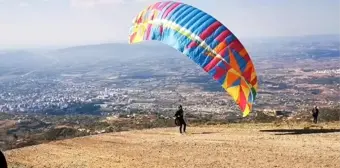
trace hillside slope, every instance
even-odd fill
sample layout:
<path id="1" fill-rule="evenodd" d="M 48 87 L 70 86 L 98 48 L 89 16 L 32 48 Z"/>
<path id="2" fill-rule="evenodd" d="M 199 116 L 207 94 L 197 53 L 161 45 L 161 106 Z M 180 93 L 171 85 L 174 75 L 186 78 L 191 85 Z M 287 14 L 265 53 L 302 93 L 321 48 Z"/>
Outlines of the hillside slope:
<path id="1" fill-rule="evenodd" d="M 52 142 L 51 143 L 28 147 L 14 150 L 6 151 L 5 154 L 8 158 L 10 167 L 51 167 L 55 168 L 98 167 L 130 168 L 149 167 L 165 168 L 174 167 L 193 167 L 197 168 L 214 167 L 248 167 L 306 167 L 310 168 L 315 167 L 340 167 L 340 130 L 331 130 L 330 128 L 340 128 L 338 123 L 331 126 L 324 126 L 321 132 L 319 128 L 315 130 L 301 130 L 302 126 L 300 126 L 298 131 L 291 128 L 287 131 L 280 128 L 267 125 L 236 125 L 193 127 L 188 127 L 188 133 L 185 135 L 181 135 L 177 132 L 178 128 L 155 129 L 104 134 Z"/>

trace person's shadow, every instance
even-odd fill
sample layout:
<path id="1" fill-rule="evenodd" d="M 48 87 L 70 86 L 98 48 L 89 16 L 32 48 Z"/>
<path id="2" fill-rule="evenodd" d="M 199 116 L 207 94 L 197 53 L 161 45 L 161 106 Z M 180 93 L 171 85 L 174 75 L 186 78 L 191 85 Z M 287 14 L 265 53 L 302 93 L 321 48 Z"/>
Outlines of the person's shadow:
<path id="1" fill-rule="evenodd" d="M 7 164 L 6 159 L 2 151 L 0 151 L 0 168 L 7 168 Z"/>
<path id="2" fill-rule="evenodd" d="M 340 129 L 313 129 L 305 128 L 303 129 L 276 129 L 264 130 L 260 130 L 260 132 L 276 132 L 275 136 L 276 135 L 294 135 L 307 134 L 311 134 L 328 133 L 335 133 L 339 132 L 340 134 Z"/>
<path id="3" fill-rule="evenodd" d="M 219 132 L 192 132 L 194 133 L 189 133 L 192 134 L 215 134 Z"/>

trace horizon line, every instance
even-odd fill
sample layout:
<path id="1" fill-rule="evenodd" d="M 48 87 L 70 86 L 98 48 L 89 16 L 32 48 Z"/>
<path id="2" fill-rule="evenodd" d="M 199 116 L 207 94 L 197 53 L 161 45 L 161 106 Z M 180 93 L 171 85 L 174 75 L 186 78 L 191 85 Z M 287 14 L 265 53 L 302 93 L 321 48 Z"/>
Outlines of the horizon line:
<path id="1" fill-rule="evenodd" d="M 9 50 L 29 50 L 56 49 L 61 49 L 77 47 L 92 46 L 98 45 L 115 44 L 129 44 L 127 40 L 126 41 L 120 40 L 116 40 L 118 41 L 111 41 L 93 42 L 85 43 L 58 45 L 59 44 L 53 45 L 54 44 L 48 45 L 24 45 L 26 44 L 20 45 L 16 45 L 12 47 L 1 47 L 0 45 L 0 51 Z M 243 39 L 252 39 L 250 40 L 258 39 L 262 39 L 260 38 L 266 39 L 285 38 L 291 38 L 304 37 L 323 36 L 340 36 L 340 33 L 336 34 L 319 34 L 299 35 L 292 35 L 282 36 L 284 35 L 278 36 L 251 36 L 243 37 L 241 36 L 236 38 Z M 153 41 L 149 41 L 147 42 L 151 42 Z"/>

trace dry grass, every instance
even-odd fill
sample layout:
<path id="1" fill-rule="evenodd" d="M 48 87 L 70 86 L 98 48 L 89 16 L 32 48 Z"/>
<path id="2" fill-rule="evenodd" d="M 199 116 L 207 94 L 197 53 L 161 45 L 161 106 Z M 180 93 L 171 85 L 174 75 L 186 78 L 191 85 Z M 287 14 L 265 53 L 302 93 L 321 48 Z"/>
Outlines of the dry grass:
<path id="1" fill-rule="evenodd" d="M 317 167 L 340 167 L 340 123 L 331 123 L 329 124 L 321 124 L 323 127 L 312 127 L 308 124 L 291 125 L 257 124 L 238 124 L 188 127 L 188 133 L 185 135 L 180 135 L 177 128 L 169 128 L 142 130 L 104 134 L 52 142 L 45 144 L 7 151 L 5 153 L 9 161 L 9 166 L 22 168 L 31 167 L 76 168 L 97 167 L 124 168 L 155 167 L 159 168 L 186 167 L 200 168 L 213 167 L 243 167 L 247 168 L 254 167 L 258 168 L 263 167 L 300 167 L 298 168 L 306 167 L 310 168 Z"/>

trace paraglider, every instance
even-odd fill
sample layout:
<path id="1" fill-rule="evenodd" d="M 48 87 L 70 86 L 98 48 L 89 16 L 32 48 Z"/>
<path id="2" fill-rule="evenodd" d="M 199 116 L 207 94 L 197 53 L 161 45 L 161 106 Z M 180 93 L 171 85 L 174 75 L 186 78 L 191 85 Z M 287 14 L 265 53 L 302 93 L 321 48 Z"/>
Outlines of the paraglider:
<path id="1" fill-rule="evenodd" d="M 228 92 L 239 107 L 244 117 L 250 113 L 257 94 L 258 86 L 257 77 L 254 66 L 247 51 L 233 33 L 225 26 L 215 18 L 199 9 L 184 3 L 169 1 L 163 1 L 152 4 L 138 14 L 133 20 L 133 24 L 130 29 L 129 40 L 129 44 L 137 43 L 148 40 L 152 40 L 159 41 L 173 47 L 188 57 L 197 64 L 224 88 Z"/>

